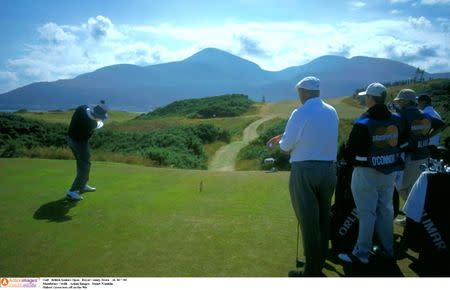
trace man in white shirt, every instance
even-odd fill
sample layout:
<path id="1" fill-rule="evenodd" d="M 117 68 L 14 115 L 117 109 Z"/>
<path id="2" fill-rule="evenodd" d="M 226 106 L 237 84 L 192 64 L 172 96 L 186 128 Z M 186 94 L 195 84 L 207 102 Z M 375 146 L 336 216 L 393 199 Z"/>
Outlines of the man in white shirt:
<path id="1" fill-rule="evenodd" d="M 424 113 L 429 115 L 440 120 L 442 120 L 442 119 L 438 112 L 435 111 L 432 105 L 431 99 L 429 95 L 425 94 L 422 94 L 417 98 L 419 110 L 420 108 Z M 435 136 L 431 137 L 430 138 L 429 145 L 439 146 L 440 138 L 440 134 L 436 134 Z"/>
<path id="2" fill-rule="evenodd" d="M 276 136 L 270 139 L 267 144 L 269 148 L 278 143 L 283 151 L 290 153 L 291 171 L 289 185 L 291 200 L 296 216 L 299 222 L 303 239 L 305 262 L 303 276 L 322 276 L 322 271 L 328 248 L 330 217 L 331 198 L 335 188 L 336 180 L 336 170 L 335 163 L 337 151 L 338 129 L 339 119 L 335 109 L 320 99 L 319 79 L 311 76 L 303 79 L 297 83 L 296 87 L 302 106 L 293 111 L 286 126 L 284 134 Z"/>

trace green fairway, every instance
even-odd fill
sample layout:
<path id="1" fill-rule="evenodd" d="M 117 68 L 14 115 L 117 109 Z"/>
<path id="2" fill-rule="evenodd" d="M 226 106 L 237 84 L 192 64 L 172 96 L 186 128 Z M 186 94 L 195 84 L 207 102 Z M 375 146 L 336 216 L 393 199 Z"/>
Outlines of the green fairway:
<path id="1" fill-rule="evenodd" d="M 287 192 L 287 173 L 268 174 L 257 172 L 247 173 L 228 173 L 150 168 L 120 164 L 94 162 L 92 170 L 92 184 L 98 187 L 98 192 L 84 194 L 85 199 L 78 203 L 65 202 L 63 197 L 73 177 L 75 166 L 73 161 L 14 159 L 0 159 L 0 181 L 2 188 L 0 195 L 3 205 L 0 210 L 5 233 L 0 240 L 1 261 L 0 268 L 3 276 L 285 276 L 295 257 L 295 222 Z M 203 180 L 203 191 L 199 193 L 199 184 Z"/>
<path id="2" fill-rule="evenodd" d="M 3 222 L 3 232 L 0 242 L 0 268 L 3 276 L 104 276 L 187 277 L 191 276 L 230 277 L 238 276 L 255 277 L 285 277 L 288 270 L 293 269 L 296 250 L 296 222 L 290 202 L 288 191 L 288 173 L 240 172 L 221 172 L 152 168 L 113 163 L 93 162 L 91 184 L 98 187 L 98 192 L 84 194 L 84 200 L 77 203 L 65 201 L 64 195 L 72 180 L 75 169 L 75 161 L 28 159 L 0 159 L 0 177 L 2 206 L 0 212 Z M 345 275 L 342 268 L 333 258 L 328 260 L 324 273 L 328 276 Z M 397 261 L 405 276 L 416 276 L 408 267 L 411 261 L 408 257 Z M 204 190 L 198 192 L 202 181 Z"/>

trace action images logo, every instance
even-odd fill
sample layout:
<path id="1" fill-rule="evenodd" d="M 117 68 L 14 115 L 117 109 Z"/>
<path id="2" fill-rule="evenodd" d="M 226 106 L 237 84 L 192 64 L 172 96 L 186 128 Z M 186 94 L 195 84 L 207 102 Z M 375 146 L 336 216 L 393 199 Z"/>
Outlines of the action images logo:
<path id="1" fill-rule="evenodd" d="M 39 278 L 0 278 L 0 287 L 15 288 L 36 288 L 38 285 Z"/>
<path id="2" fill-rule="evenodd" d="M 9 280 L 6 278 L 2 278 L 0 279 L 0 283 L 3 287 L 7 287 L 9 283 Z"/>

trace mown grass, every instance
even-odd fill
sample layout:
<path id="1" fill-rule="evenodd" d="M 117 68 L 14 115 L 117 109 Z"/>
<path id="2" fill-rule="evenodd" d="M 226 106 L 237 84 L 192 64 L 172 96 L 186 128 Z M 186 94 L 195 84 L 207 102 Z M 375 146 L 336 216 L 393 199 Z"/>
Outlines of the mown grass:
<path id="1" fill-rule="evenodd" d="M 63 197 L 75 174 L 75 161 L 24 159 L 0 159 L 0 167 L 8 169 L 0 171 L 0 182 L 2 186 L 0 197 L 6 206 L 0 208 L 0 216 L 8 218 L 8 233 L 3 235 L 0 243 L 2 275 L 27 277 L 40 276 L 123 276 L 142 277 L 215 276 L 285 276 L 292 264 L 295 253 L 296 223 L 291 212 L 287 191 L 287 174 L 269 175 L 258 173 L 226 173 L 150 168 L 111 163 L 93 162 L 90 183 L 98 188 L 97 192 L 84 195 L 85 199 L 77 204 L 63 201 Z M 203 180 L 203 191 L 199 193 L 199 184 Z"/>
<path id="2" fill-rule="evenodd" d="M 54 276 L 85 277 L 107 276 L 134 277 L 285 277 L 294 265 L 296 250 L 296 222 L 288 194 L 288 173 L 238 172 L 217 172 L 143 167 L 116 163 L 93 162 L 90 183 L 97 187 L 97 192 L 84 194 L 84 200 L 77 203 L 65 201 L 64 195 L 75 174 L 75 161 L 28 159 L 0 159 L 0 181 L 2 185 L 0 215 L 5 222 L 0 245 L 2 275 L 8 277 L 50 277 Z M 324 273 L 328 276 L 339 276 L 345 274 L 335 257 L 329 257 Z M 416 276 L 408 267 L 412 261 L 411 255 L 418 257 L 409 251 L 405 258 L 397 262 L 405 276 Z M 202 193 L 198 190 L 202 181 L 203 187 Z"/>

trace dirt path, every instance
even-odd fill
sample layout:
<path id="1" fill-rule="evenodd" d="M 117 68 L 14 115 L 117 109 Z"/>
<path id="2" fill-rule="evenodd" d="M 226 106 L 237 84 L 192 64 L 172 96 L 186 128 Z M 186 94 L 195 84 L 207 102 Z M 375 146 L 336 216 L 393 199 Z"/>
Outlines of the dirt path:
<path id="1" fill-rule="evenodd" d="M 220 148 L 215 154 L 209 166 L 209 170 L 224 171 L 233 171 L 237 156 L 240 150 L 260 135 L 257 132 L 257 128 L 263 123 L 277 116 L 275 115 L 268 115 L 252 123 L 244 129 L 243 135 L 243 139 L 240 141 L 232 142 Z"/>

